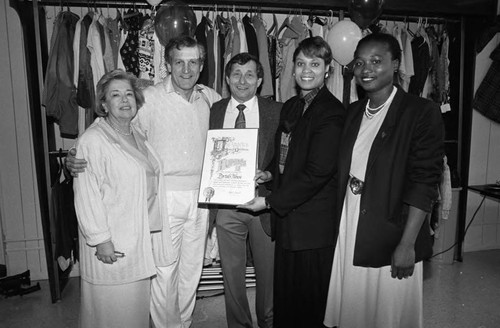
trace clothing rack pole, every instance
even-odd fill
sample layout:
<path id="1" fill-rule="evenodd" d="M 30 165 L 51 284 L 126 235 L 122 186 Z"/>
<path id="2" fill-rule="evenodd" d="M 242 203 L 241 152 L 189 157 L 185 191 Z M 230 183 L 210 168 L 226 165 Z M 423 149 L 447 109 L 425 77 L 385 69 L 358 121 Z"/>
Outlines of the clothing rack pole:
<path id="1" fill-rule="evenodd" d="M 225 12 L 228 10 L 232 11 L 233 9 L 238 12 L 248 12 L 256 9 L 258 13 L 286 14 L 293 15 L 297 14 L 321 16 L 332 16 L 338 17 L 342 11 L 345 17 L 349 17 L 348 11 L 344 9 L 321 9 L 317 8 L 309 9 L 300 4 L 295 7 L 286 8 L 261 5 L 242 5 L 238 4 L 234 5 L 224 4 L 217 5 L 219 12 Z M 153 7 L 147 3 L 138 3 L 135 1 L 123 1 L 103 0 L 96 2 L 80 0 L 63 0 L 63 7 L 89 7 L 126 8 L 130 7 L 151 9 Z M 429 17 L 418 15 L 410 15 L 382 14 L 378 20 L 416 22 L 423 18 L 428 24 L 440 24 L 448 22 L 460 22 L 460 19 L 437 17 Z M 214 10 L 216 4 L 200 4 L 188 4 L 193 10 L 200 11 L 207 11 Z M 61 7 L 61 0 L 31 0 L 36 1 L 41 5 Z M 160 4 L 158 7 L 164 6 L 166 4 Z"/>

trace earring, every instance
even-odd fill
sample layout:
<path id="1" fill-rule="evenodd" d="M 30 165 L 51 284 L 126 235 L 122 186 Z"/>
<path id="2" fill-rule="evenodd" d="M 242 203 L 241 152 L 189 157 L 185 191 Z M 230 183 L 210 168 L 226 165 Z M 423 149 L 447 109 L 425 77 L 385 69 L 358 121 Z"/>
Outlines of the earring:
<path id="1" fill-rule="evenodd" d="M 325 78 L 326 80 L 329 76 L 329 73 L 327 73 L 329 72 L 325 73 Z"/>

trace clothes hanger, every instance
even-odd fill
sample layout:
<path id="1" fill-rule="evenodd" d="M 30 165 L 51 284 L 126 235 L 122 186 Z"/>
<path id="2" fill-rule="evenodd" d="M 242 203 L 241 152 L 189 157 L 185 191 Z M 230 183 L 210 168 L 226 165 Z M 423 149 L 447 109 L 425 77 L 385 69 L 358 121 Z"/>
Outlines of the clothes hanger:
<path id="1" fill-rule="evenodd" d="M 278 35 L 286 28 L 291 28 L 290 19 L 290 12 L 285 19 L 280 27 L 277 32 L 277 36 Z M 297 35 L 299 34 L 297 33 L 296 33 Z"/>
<path id="2" fill-rule="evenodd" d="M 218 6 L 219 5 L 215 4 L 213 16 L 214 27 L 218 29 L 217 18 L 219 15 Z"/>
<path id="3" fill-rule="evenodd" d="M 319 25 L 324 26 L 326 25 L 327 21 L 323 19 L 318 16 L 316 16 L 314 22 L 314 23 Z"/>
<path id="4" fill-rule="evenodd" d="M 277 19 L 276 14 L 273 13 L 273 22 L 271 26 L 267 32 L 267 35 L 271 35 L 274 30 L 276 30 L 277 26 Z"/>
<path id="5" fill-rule="evenodd" d="M 404 25 L 405 29 L 412 38 L 416 37 L 416 34 L 412 31 L 411 30 L 409 27 L 409 25 L 408 16 L 406 16 L 404 21 Z"/>
<path id="6" fill-rule="evenodd" d="M 216 15 L 215 19 L 215 23 L 219 30 L 223 29 L 227 28 L 226 27 L 230 22 L 230 20 L 225 18 L 223 15 L 224 15 L 224 10 L 222 10 Z"/>
<path id="7" fill-rule="evenodd" d="M 141 15 L 141 13 L 137 10 L 136 5 L 134 0 L 133 4 L 133 8 L 132 6 L 123 16 L 124 19 L 130 18 L 132 17 Z"/>
<path id="8" fill-rule="evenodd" d="M 227 11 L 226 9 L 227 17 L 225 17 L 223 16 L 224 12 L 224 10 L 222 10 L 220 15 L 219 16 L 222 23 L 226 24 L 230 24 L 230 20 L 229 7 L 226 7 Z"/>
<path id="9" fill-rule="evenodd" d="M 295 34 L 300 35 L 303 30 L 304 32 L 304 29 L 307 29 L 307 24 L 304 20 L 305 18 L 302 14 L 302 10 L 301 10 L 291 19 L 290 23 L 289 30 L 292 30 Z"/>
<path id="10" fill-rule="evenodd" d="M 211 10 L 210 6 L 205 16 L 206 22 L 209 28 L 212 29 L 213 29 L 213 23 L 209 16 L 210 16 L 210 8 Z"/>

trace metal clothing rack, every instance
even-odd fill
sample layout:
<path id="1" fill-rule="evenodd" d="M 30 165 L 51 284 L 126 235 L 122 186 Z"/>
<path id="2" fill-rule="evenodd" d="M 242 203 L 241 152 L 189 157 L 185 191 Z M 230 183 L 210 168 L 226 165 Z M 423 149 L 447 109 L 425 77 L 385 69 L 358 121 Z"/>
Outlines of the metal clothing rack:
<path id="1" fill-rule="evenodd" d="M 220 12 L 251 12 L 276 14 L 325 16 L 344 17 L 350 17 L 347 8 L 337 7 L 332 6 L 330 9 L 316 7 L 308 9 L 307 4 L 296 4 L 291 8 L 288 3 L 287 7 L 271 6 L 267 6 L 259 1 L 257 4 L 226 1 L 217 1 L 219 4 L 201 3 L 197 3 L 201 1 L 186 1 L 191 8 L 196 11 L 212 11 L 216 9 Z M 77 7 L 100 8 L 129 8 L 152 9 L 153 7 L 144 1 L 130 1 L 98 0 L 94 1 L 90 0 L 38 0 L 39 6 L 59 6 L 62 8 Z M 382 14 L 379 19 L 381 20 L 411 22 L 417 22 L 421 19 L 430 24 L 441 24 L 447 22 L 459 22 L 459 19 L 451 17 L 446 18 L 442 16 L 430 15 L 408 15 Z M 165 5 L 164 2 L 156 7 L 158 8 Z"/>
<path id="2" fill-rule="evenodd" d="M 48 56 L 45 14 L 44 6 L 117 8 L 128 7 L 152 8 L 145 0 L 9 0 L 10 5 L 17 13 L 21 22 L 25 55 L 29 105 L 39 199 L 52 301 L 55 302 L 61 300 L 61 289 L 58 282 L 57 267 L 52 252 L 50 224 L 50 182 L 48 126 L 45 110 L 41 105 L 41 99 L 44 76 Z M 441 23 L 452 22 L 460 26 L 458 37 L 461 44 L 460 52 L 456 54 L 459 58 L 458 88 L 459 134 L 459 171 L 463 182 L 468 176 L 470 145 L 470 123 L 472 116 L 472 104 L 474 84 L 475 54 L 474 41 L 481 25 L 496 14 L 497 0 L 458 1 L 454 0 L 419 0 L 385 0 L 382 20 L 407 21 L 415 21 L 420 17 L 428 17 L 428 23 Z M 240 0 L 193 0 L 185 2 L 194 9 L 207 10 L 214 8 L 216 3 L 221 8 L 235 9 L 241 12 L 255 9 L 257 12 L 268 13 L 295 14 L 331 16 L 331 14 L 348 16 L 346 0 L 274 0 L 269 2 Z M 461 193 L 461 212 L 465 215 L 467 194 Z M 464 228 L 465 216 L 459 220 L 459 241 Z M 461 260 L 461 245 L 459 245 L 458 259 Z"/>

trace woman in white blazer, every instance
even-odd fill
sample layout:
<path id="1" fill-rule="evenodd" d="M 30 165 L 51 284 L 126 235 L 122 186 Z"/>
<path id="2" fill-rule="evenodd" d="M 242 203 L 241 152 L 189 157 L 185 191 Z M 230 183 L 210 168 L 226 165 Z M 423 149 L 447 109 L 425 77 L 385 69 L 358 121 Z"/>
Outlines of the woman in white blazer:
<path id="1" fill-rule="evenodd" d="M 103 76 L 97 85 L 96 94 L 96 112 L 99 117 L 94 122 L 77 141 L 77 153 L 87 161 L 87 169 L 74 180 L 75 204 L 79 224 L 81 261 L 81 306 L 80 319 L 81 327 L 149 327 L 150 279 L 155 273 L 155 265 L 151 242 L 151 232 L 160 231 L 162 223 L 160 203 L 157 199 L 157 194 L 161 193 L 159 182 L 161 166 L 158 158 L 141 131 L 131 122 L 144 101 L 141 91 L 136 88 L 136 78 L 121 70 L 114 70 Z"/>

